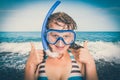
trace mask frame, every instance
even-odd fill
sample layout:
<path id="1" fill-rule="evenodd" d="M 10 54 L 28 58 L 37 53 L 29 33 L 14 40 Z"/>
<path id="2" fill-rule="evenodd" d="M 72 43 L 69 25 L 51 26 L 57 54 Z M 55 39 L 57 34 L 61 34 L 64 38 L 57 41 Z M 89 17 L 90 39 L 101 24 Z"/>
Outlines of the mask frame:
<path id="1" fill-rule="evenodd" d="M 65 45 L 70 45 L 75 42 L 76 38 L 76 33 L 72 30 L 60 30 L 52 29 L 48 29 L 46 33 L 46 39 L 49 44 L 53 44 L 54 45 L 60 40 L 62 40 Z M 69 43 L 66 42 L 63 37 L 59 37 L 54 41 L 56 42 L 50 42 L 50 40 L 48 38 L 49 35 L 47 34 L 51 32 L 63 33 L 68 32 L 69 32 L 73 34 L 74 36 L 73 35 L 73 40 Z"/>

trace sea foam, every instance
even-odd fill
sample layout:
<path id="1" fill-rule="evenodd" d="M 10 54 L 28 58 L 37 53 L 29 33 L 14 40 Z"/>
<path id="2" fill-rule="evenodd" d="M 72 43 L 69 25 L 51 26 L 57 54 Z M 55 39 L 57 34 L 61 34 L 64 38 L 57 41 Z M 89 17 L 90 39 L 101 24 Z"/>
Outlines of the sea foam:
<path id="1" fill-rule="evenodd" d="M 120 42 L 115 43 L 111 42 L 95 41 L 97 42 L 88 42 L 88 48 L 90 52 L 93 56 L 95 59 L 95 60 L 104 59 L 106 61 L 110 62 L 114 62 L 118 64 L 120 64 Z M 16 54 L 16 53 L 23 56 L 28 55 L 31 49 L 31 47 L 30 42 L 25 42 L 23 43 L 0 43 L 0 53 L 7 52 L 11 52 L 12 55 Z M 35 46 L 36 49 L 43 49 L 42 44 L 41 42 L 33 42 Z M 84 43 L 80 43 L 81 45 Z"/>

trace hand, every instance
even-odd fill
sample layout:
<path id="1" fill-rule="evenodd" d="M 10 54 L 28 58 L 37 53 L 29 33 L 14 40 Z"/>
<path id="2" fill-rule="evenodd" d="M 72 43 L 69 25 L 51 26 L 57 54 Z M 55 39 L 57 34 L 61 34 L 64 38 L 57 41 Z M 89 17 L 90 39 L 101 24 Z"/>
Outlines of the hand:
<path id="1" fill-rule="evenodd" d="M 25 80 L 36 80 L 37 76 L 35 75 L 37 75 L 36 71 L 37 69 L 37 65 L 43 61 L 43 55 L 44 57 L 43 50 L 36 50 L 34 45 L 35 44 L 31 43 L 31 51 L 25 66 Z"/>
<path id="2" fill-rule="evenodd" d="M 97 72 L 95 62 L 92 56 L 89 52 L 87 45 L 88 42 L 86 40 L 83 45 L 84 48 L 82 48 L 80 49 L 79 60 L 80 62 L 85 64 L 86 71 L 85 69 L 86 73 L 85 71 L 86 80 L 98 80 Z M 83 69 L 83 73 L 84 75 L 84 71 Z M 92 73 L 91 74 L 91 72 L 92 72 Z"/>
<path id="3" fill-rule="evenodd" d="M 36 50 L 34 45 L 35 44 L 31 43 L 31 51 L 29 57 L 27 61 L 28 64 L 35 67 L 40 63 L 43 61 L 43 55 L 44 57 L 43 50 Z"/>
<path id="4" fill-rule="evenodd" d="M 94 61 L 94 60 L 92 56 L 89 52 L 87 44 L 88 42 L 86 40 L 83 44 L 83 47 L 85 48 L 80 48 L 79 56 L 79 60 L 82 64 L 83 63 L 87 65 L 95 62 Z"/>

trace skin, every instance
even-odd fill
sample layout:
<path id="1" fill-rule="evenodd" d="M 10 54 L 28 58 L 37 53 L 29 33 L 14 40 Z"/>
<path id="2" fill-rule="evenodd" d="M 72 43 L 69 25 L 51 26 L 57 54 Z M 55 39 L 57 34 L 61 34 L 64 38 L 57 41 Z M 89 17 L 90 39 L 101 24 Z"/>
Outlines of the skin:
<path id="1" fill-rule="evenodd" d="M 67 50 L 68 50 L 70 45 L 65 45 L 62 41 L 58 41 L 55 45 L 49 44 L 50 48 L 51 46 L 52 51 L 57 52 L 59 52 L 61 55 L 57 58 L 53 58 L 48 56 L 47 61 L 46 59 L 45 69 L 47 76 L 49 80 L 67 80 L 67 78 L 68 78 L 72 67 L 71 62 L 70 55 L 69 55 Z M 75 51 L 71 49 L 71 52 L 72 50 L 74 56 L 77 61 L 78 64 L 81 69 L 80 71 L 82 72 L 83 76 L 87 77 L 86 78 L 86 80 L 98 80 L 97 75 L 96 66 L 93 58 L 90 54 L 87 46 L 87 42 L 84 42 L 83 47 L 85 48 L 81 48 L 79 51 Z M 43 50 L 36 50 L 34 45 L 35 44 L 31 43 L 31 50 L 30 54 L 26 63 L 25 72 L 25 80 L 36 80 L 38 76 L 38 74 L 36 74 L 38 70 L 37 67 L 38 64 L 42 62 L 44 53 L 43 54 Z M 66 25 L 60 22 L 56 24 L 52 23 L 51 23 L 49 28 L 63 30 L 61 29 L 66 29 Z"/>
<path id="2" fill-rule="evenodd" d="M 81 63 L 83 67 L 82 66 L 83 70 L 82 68 L 82 73 L 85 77 L 86 80 L 98 80 L 97 72 L 95 63 L 94 59 L 90 53 L 89 52 L 88 47 L 88 43 L 86 40 L 83 44 L 83 47 L 85 48 L 81 48 L 77 50 L 70 49 L 72 52 L 75 58 L 79 65 L 79 63 Z"/>
<path id="3" fill-rule="evenodd" d="M 36 50 L 34 45 L 35 44 L 31 43 L 31 51 L 29 55 L 28 59 L 25 66 L 25 80 L 36 80 L 36 76 L 35 71 L 37 67 L 37 65 L 43 61 L 43 55 L 44 55 L 42 50 Z"/>

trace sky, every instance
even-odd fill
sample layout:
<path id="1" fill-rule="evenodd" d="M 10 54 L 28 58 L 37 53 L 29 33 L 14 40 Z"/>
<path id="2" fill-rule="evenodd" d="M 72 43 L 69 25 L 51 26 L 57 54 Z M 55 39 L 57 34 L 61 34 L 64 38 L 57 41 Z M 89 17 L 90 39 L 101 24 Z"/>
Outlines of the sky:
<path id="1" fill-rule="evenodd" d="M 56 8 L 54 12 L 64 12 L 71 16 L 76 22 L 77 24 L 77 30 L 80 31 L 120 31 L 120 0 L 59 0 L 61 1 L 60 5 Z M 57 0 L 0 0 L 0 31 L 37 31 L 41 31 L 41 28 L 45 17 L 47 13 L 50 8 L 56 1 Z"/>

